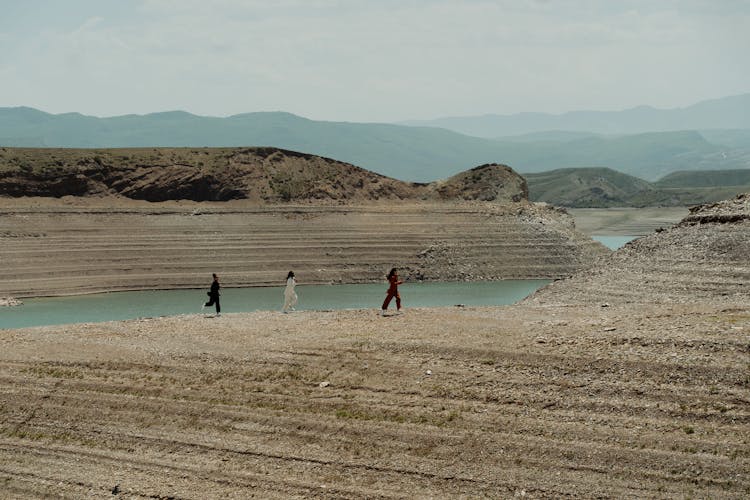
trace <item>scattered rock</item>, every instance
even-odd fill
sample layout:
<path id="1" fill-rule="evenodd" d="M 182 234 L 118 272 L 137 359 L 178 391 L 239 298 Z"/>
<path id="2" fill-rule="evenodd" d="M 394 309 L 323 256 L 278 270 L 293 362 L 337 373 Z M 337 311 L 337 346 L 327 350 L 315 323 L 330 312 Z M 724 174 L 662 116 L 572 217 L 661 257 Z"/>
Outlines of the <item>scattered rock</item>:
<path id="1" fill-rule="evenodd" d="M 23 304 L 23 302 L 15 298 L 11 297 L 0 297 L 0 307 L 6 306 L 9 307 L 19 306 Z"/>
<path id="2" fill-rule="evenodd" d="M 330 386 L 330 382 L 328 381 L 323 381 L 318 384 L 318 385 L 320 388 L 324 388 Z"/>

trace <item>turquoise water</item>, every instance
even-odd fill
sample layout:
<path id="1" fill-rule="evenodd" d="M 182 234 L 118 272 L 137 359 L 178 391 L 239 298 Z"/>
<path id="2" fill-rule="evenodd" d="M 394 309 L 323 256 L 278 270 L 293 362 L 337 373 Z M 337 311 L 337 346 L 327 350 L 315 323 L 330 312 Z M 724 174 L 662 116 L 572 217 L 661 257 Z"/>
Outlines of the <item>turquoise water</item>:
<path id="1" fill-rule="evenodd" d="M 0 307 L 0 329 L 84 322 L 94 322 L 197 313 L 201 313 L 201 305 L 207 298 L 205 290 L 154 291 L 123 292 L 56 298 L 24 299 L 22 307 Z M 399 287 L 404 307 L 432 307 L 457 305 L 502 305 L 514 303 L 547 284 L 550 280 L 506 280 L 487 282 L 449 282 L 405 283 Z M 297 310 L 328 310 L 332 309 L 379 308 L 385 296 L 386 284 L 361 284 L 357 285 L 301 285 L 296 288 L 299 298 Z M 279 310 L 283 303 L 283 287 L 265 288 L 226 288 L 222 290 L 221 304 L 223 313 L 246 312 L 261 310 Z M 213 307 L 205 309 L 204 314 L 214 313 Z M 396 308 L 393 301 L 390 308 Z"/>
<path id="2" fill-rule="evenodd" d="M 616 250 L 631 241 L 638 238 L 638 236 L 609 236 L 591 235 L 592 239 L 600 242 L 612 250 Z"/>

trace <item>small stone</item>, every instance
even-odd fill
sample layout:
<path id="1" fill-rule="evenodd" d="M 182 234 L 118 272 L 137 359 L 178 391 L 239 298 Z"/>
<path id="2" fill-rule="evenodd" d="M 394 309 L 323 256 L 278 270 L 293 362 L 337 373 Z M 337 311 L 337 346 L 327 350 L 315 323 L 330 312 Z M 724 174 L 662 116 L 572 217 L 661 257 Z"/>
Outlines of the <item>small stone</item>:
<path id="1" fill-rule="evenodd" d="M 426 375 L 430 376 L 432 375 L 432 371 L 430 370 L 426 370 Z"/>
<path id="2" fill-rule="evenodd" d="M 616 331 L 617 328 L 615 327 L 605 327 L 604 330 L 606 332 Z"/>
<path id="3" fill-rule="evenodd" d="M 323 381 L 319 383 L 319 387 L 322 388 L 328 387 L 330 384 L 330 382 L 328 381 Z"/>

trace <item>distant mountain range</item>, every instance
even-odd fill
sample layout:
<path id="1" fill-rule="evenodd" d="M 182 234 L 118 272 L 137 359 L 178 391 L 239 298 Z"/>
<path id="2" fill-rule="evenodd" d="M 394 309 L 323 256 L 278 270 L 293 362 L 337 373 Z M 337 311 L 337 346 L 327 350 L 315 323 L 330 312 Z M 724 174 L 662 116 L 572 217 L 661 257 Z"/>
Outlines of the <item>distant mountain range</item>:
<path id="1" fill-rule="evenodd" d="M 18 147 L 112 148 L 159 147 L 275 147 L 327 157 L 354 164 L 380 174 L 406 181 L 426 182 L 449 177 L 475 165 L 502 162 L 523 173 L 575 167 L 608 167 L 649 180 L 655 180 L 675 170 L 750 169 L 750 112 L 746 107 L 750 95 L 701 103 L 684 110 L 687 116 L 698 116 L 698 110 L 703 110 L 704 121 L 698 123 L 698 119 L 672 122 L 678 130 L 612 136 L 579 130 L 552 130 L 524 133 L 525 129 L 520 121 L 503 140 L 474 137 L 441 128 L 385 124 L 314 121 L 283 112 L 248 113 L 224 118 L 197 116 L 181 111 L 102 118 L 72 113 L 54 115 L 30 108 L 0 108 L 0 146 Z M 649 129 L 647 120 L 641 122 L 641 131 Z M 684 130 L 688 125 L 695 123 L 695 130 Z M 631 112 L 619 112 L 632 117 Z"/>
<path id="2" fill-rule="evenodd" d="M 573 131 L 606 134 L 631 134 L 683 130 L 724 129 L 750 129 L 750 93 L 736 96 L 703 101 L 685 108 L 661 109 L 645 106 L 619 111 L 574 111 L 561 114 L 531 113 L 522 113 L 511 115 L 488 114 L 479 116 L 449 117 L 427 120 L 414 120 L 403 123 L 407 125 L 437 127 L 476 137 L 494 138 L 538 132 L 553 131 Z"/>

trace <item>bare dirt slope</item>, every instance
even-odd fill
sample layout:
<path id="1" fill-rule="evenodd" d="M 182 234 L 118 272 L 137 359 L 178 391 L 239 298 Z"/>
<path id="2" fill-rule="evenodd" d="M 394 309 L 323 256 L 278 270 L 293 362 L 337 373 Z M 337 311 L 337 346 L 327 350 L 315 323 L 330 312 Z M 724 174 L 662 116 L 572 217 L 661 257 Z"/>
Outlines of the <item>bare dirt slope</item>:
<path id="1" fill-rule="evenodd" d="M 732 200 L 692 208 L 689 214 L 678 225 L 631 242 L 587 270 L 581 272 L 569 279 L 553 283 L 539 291 L 528 300 L 537 303 L 634 303 L 655 301 L 677 301 L 692 302 L 705 299 L 750 302 L 750 194 L 743 194 Z"/>
<path id="2" fill-rule="evenodd" d="M 46 198 L 0 199 L 0 260 L 4 267 L 0 279 L 0 296 L 22 297 L 139 289 L 199 288 L 209 283 L 212 271 L 220 274 L 224 286 L 278 285 L 292 269 L 302 283 L 350 283 L 382 281 L 389 268 L 396 266 L 411 279 L 438 280 L 482 280 L 516 278 L 559 278 L 590 265 L 593 258 L 609 253 L 604 247 L 574 230 L 572 218 L 563 213 L 524 202 L 504 204 L 477 202 L 407 202 L 344 206 L 332 205 L 250 205 L 240 202 L 217 204 L 177 202 L 158 204 L 125 200 L 77 198 L 56 199 Z"/>
<path id="3" fill-rule="evenodd" d="M 685 207 L 662 207 L 632 208 L 621 207 L 600 209 L 585 208 L 581 209 L 571 208 L 566 209 L 575 219 L 576 229 L 588 235 L 617 236 L 645 236 L 659 229 L 667 228 L 677 223 L 689 213 L 689 209 Z"/>
<path id="4" fill-rule="evenodd" d="M 562 498 L 746 498 L 750 493 L 750 381 L 747 368 L 750 308 L 736 305 L 697 303 L 632 307 L 548 307 L 523 305 L 499 308 L 408 310 L 405 315 L 381 318 L 372 311 L 231 314 L 218 318 L 188 316 L 99 324 L 62 326 L 0 332 L 0 496 L 16 498 L 106 496 L 121 495 L 127 498 L 446 498 Z"/>

